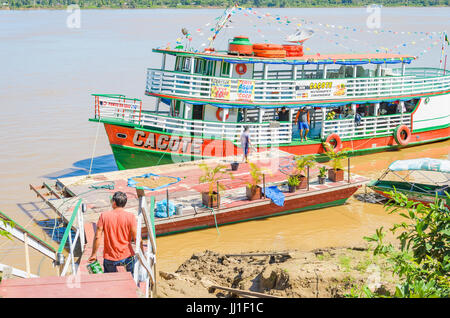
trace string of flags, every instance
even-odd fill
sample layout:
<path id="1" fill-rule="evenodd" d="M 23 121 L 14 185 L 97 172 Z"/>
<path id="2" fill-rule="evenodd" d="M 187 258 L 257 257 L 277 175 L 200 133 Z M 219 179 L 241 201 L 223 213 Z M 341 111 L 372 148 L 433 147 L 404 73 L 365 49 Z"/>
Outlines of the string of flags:
<path id="1" fill-rule="evenodd" d="M 348 42 L 357 42 L 359 52 L 363 43 L 366 48 L 372 47 L 375 52 L 391 53 L 398 52 L 406 47 L 416 46 L 421 48 L 417 57 L 421 56 L 430 51 L 436 46 L 442 43 L 442 51 L 444 51 L 444 42 L 448 46 L 450 42 L 446 32 L 426 31 L 399 31 L 387 29 L 369 29 L 350 26 L 316 22 L 299 17 L 290 17 L 268 12 L 264 13 L 258 10 L 251 8 L 245 8 L 235 5 L 235 6 L 225 10 L 222 15 L 215 19 L 215 24 L 207 23 L 202 27 L 196 28 L 194 33 L 197 40 L 207 36 L 207 40 L 200 44 L 200 49 L 194 49 L 193 52 L 198 52 L 206 47 L 212 47 L 212 45 L 222 31 L 233 27 L 234 19 L 238 13 L 244 16 L 250 23 L 256 33 L 260 38 L 265 39 L 264 27 L 270 27 L 272 30 L 275 25 L 277 32 L 292 32 L 301 28 L 311 28 L 315 29 L 317 37 L 330 43 L 343 48 L 353 53 L 356 52 Z M 399 35 L 404 36 L 414 36 L 414 39 L 393 45 L 390 47 L 379 46 L 373 41 L 369 41 L 351 36 L 356 33 L 367 33 L 375 36 L 379 35 L 384 36 L 390 35 L 395 36 Z M 176 38 L 175 45 L 179 47 L 182 44 L 183 38 Z M 190 43 L 193 39 L 193 36 L 189 34 L 187 39 Z M 305 51 L 311 51 L 311 47 L 305 46 Z M 171 43 L 167 43 L 166 48 L 170 48 Z M 268 39 L 262 41 L 268 42 Z"/>

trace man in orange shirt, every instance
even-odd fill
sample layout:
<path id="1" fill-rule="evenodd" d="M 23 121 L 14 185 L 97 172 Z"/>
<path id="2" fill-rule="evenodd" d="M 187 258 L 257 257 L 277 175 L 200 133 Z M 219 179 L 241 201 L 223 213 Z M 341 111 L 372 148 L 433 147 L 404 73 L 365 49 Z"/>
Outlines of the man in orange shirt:
<path id="1" fill-rule="evenodd" d="M 88 261 L 93 263 L 97 259 L 96 255 L 99 247 L 102 234 L 104 234 L 104 249 L 103 256 L 104 260 L 103 265 L 105 273 L 110 272 L 117 272 L 117 266 L 126 266 L 126 271 L 133 273 L 135 260 L 134 253 L 131 243 L 136 236 L 137 223 L 134 214 L 127 212 L 123 209 L 127 202 L 127 197 L 125 193 L 121 192 L 115 192 L 112 198 L 111 202 L 113 210 L 107 211 L 102 213 L 97 224 L 97 228 L 93 245 L 92 253 Z"/>

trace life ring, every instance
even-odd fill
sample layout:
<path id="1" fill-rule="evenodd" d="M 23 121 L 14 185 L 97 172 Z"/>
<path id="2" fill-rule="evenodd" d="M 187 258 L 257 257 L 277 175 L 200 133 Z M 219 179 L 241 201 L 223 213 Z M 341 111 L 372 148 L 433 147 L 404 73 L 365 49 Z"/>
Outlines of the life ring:
<path id="1" fill-rule="evenodd" d="M 245 74 L 247 70 L 247 66 L 244 64 L 236 64 L 235 68 L 236 72 L 240 75 L 244 75 Z"/>
<path id="2" fill-rule="evenodd" d="M 216 112 L 216 117 L 219 121 L 223 121 L 222 114 L 223 108 L 218 108 L 218 110 Z M 229 112 L 228 112 L 225 119 L 226 121 L 229 117 Z"/>
<path id="3" fill-rule="evenodd" d="M 341 150 L 342 146 L 342 141 L 339 135 L 335 133 L 331 133 L 333 134 L 328 135 L 325 141 L 326 143 L 330 144 L 332 148 L 334 151 L 338 151 Z"/>
<path id="4" fill-rule="evenodd" d="M 398 145 L 402 146 L 406 146 L 409 142 L 411 138 L 411 132 L 409 128 L 405 125 L 399 125 L 395 128 L 394 133 L 394 139 Z"/>
<path id="5" fill-rule="evenodd" d="M 283 46 L 281 45 L 276 44 L 262 43 L 256 43 L 258 44 L 253 44 L 253 49 L 260 50 L 283 50 Z"/>
<path id="6" fill-rule="evenodd" d="M 254 49 L 254 52 L 255 56 L 261 57 L 276 58 L 285 58 L 286 56 L 286 51 L 284 50 L 275 50 L 273 49 L 267 50 Z"/>

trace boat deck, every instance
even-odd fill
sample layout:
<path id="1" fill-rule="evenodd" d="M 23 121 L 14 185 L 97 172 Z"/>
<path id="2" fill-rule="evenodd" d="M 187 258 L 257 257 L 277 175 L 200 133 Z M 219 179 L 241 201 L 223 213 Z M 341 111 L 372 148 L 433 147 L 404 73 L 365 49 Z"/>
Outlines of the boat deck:
<path id="1" fill-rule="evenodd" d="M 155 218 L 156 233 L 159 235 L 188 229 L 184 226 L 180 229 L 174 224 L 192 221 L 187 227 L 203 227 L 236 222 L 258 217 L 263 217 L 298 211 L 304 209 L 322 207 L 325 196 L 329 196 L 330 192 L 340 191 L 335 200 L 341 203 L 350 196 L 363 184 L 370 180 L 352 173 L 350 181 L 347 174 L 344 182 L 332 182 L 327 180 L 326 184 L 320 185 L 317 180 L 318 169 L 311 169 L 309 190 L 298 190 L 294 193 L 288 193 L 286 168 L 292 163 L 293 155 L 280 151 L 256 153 L 248 159 L 266 171 L 265 182 L 266 187 L 276 185 L 285 195 L 285 207 L 278 207 L 267 198 L 249 201 L 246 196 L 246 183 L 251 181 L 249 169 L 249 164 L 241 162 L 237 171 L 232 171 L 233 179 L 227 177 L 219 182 L 226 187 L 221 196 L 220 208 L 207 208 L 202 204 L 201 191 L 208 191 L 208 183 L 198 183 L 202 172 L 197 163 L 202 162 L 214 166 L 219 163 L 226 164 L 230 173 L 232 158 L 222 158 L 125 170 L 86 176 L 70 177 L 57 180 L 57 187 L 65 189 L 75 197 L 52 200 L 52 204 L 59 209 L 65 218 L 69 219 L 74 206 L 80 197 L 88 208 L 84 215 L 84 222 L 97 222 L 101 212 L 111 209 L 110 200 L 114 192 L 119 191 L 126 192 L 128 199 L 126 210 L 137 215 L 138 209 L 138 200 L 135 188 L 128 187 L 128 179 L 150 173 L 166 176 L 180 177 L 181 181 L 156 191 L 145 191 L 147 197 L 154 196 L 156 201 L 165 200 L 168 192 L 170 201 L 183 206 L 181 215 L 174 215 L 167 218 Z M 236 216 L 231 219 L 223 219 L 228 212 L 241 213 L 241 216 Z M 261 206 L 265 208 L 263 214 L 253 215 L 250 210 L 261 210 Z M 109 184 L 114 188 L 97 188 Z M 301 204 L 294 204 L 294 200 L 301 199 Z M 334 201 L 328 198 L 325 203 Z M 322 197 L 321 201 L 317 201 L 317 197 Z M 292 207 L 286 203 L 291 202 Z"/>

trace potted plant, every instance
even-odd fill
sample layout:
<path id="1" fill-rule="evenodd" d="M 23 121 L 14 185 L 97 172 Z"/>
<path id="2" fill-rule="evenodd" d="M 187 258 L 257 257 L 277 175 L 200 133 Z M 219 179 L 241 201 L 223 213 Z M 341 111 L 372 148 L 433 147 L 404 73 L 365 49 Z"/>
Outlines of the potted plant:
<path id="1" fill-rule="evenodd" d="M 307 183 L 308 181 L 305 175 L 306 175 L 306 170 L 308 167 L 311 168 L 315 165 L 314 155 L 308 155 L 306 156 L 299 156 L 295 158 L 295 174 L 299 180 L 299 184 L 297 185 L 297 189 L 303 189 L 307 188 Z"/>
<path id="2" fill-rule="evenodd" d="M 325 150 L 325 154 L 331 161 L 331 166 L 332 168 L 328 170 L 328 179 L 334 182 L 343 181 L 344 179 L 344 171 L 342 165 L 342 160 L 348 157 L 346 153 L 351 149 L 334 150 L 329 143 L 325 142 L 323 146 Z"/>
<path id="3" fill-rule="evenodd" d="M 324 184 L 326 179 L 326 176 L 328 171 L 327 167 L 323 166 L 322 165 L 319 169 L 319 174 L 318 176 L 319 184 Z"/>
<path id="4" fill-rule="evenodd" d="M 292 175 L 290 176 L 289 176 L 288 180 L 287 180 L 289 188 L 289 193 L 293 193 L 295 192 L 298 185 L 299 185 L 300 181 L 297 176 L 293 175 Z"/>
<path id="5" fill-rule="evenodd" d="M 262 196 L 262 189 L 259 185 L 261 181 L 262 176 L 262 172 L 259 166 L 251 162 L 249 164 L 250 169 L 250 173 L 252 181 L 249 183 L 247 183 L 246 192 L 247 198 L 250 200 L 256 200 L 261 198 Z"/>
<path id="6" fill-rule="evenodd" d="M 225 176 L 229 176 L 233 180 L 233 175 L 228 171 L 225 165 L 218 165 L 214 167 L 211 167 L 203 163 L 199 164 L 199 166 L 204 173 L 199 179 L 199 183 L 209 183 L 208 191 L 202 191 L 202 202 L 205 206 L 210 207 L 218 207 L 220 204 L 220 193 L 218 193 L 226 188 L 223 185 L 217 182 Z M 216 191 L 214 190 L 216 186 Z"/>

